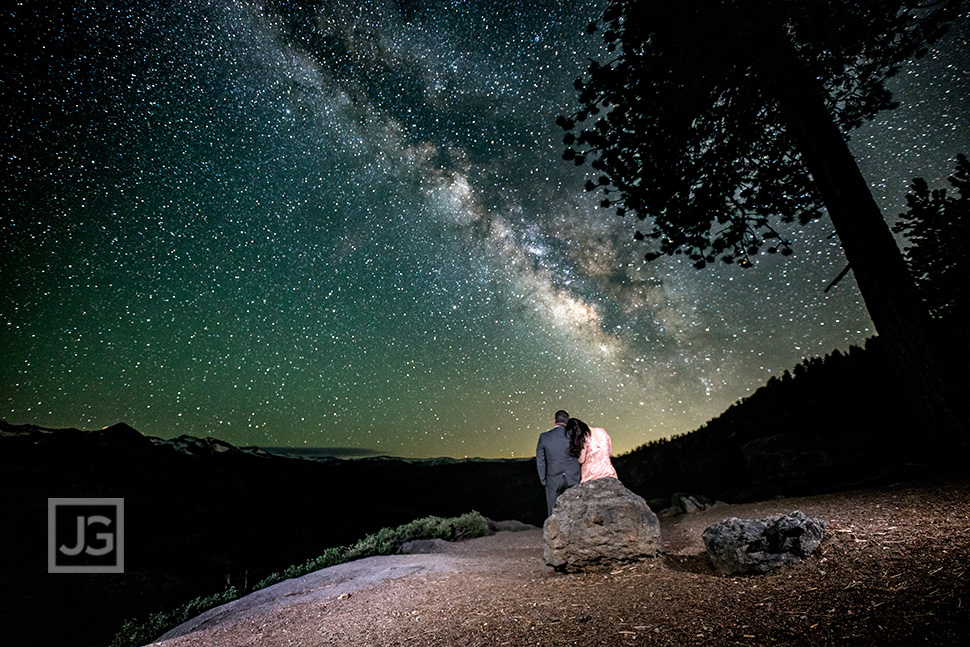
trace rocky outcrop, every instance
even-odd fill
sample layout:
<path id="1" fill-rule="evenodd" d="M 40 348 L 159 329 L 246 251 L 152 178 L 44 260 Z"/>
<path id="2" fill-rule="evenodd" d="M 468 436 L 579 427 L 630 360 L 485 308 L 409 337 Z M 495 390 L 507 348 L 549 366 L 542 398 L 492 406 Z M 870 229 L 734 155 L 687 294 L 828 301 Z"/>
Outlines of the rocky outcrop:
<path id="1" fill-rule="evenodd" d="M 808 517 L 797 510 L 788 515 L 774 515 L 760 520 L 731 518 L 708 527 L 701 533 L 708 555 L 716 569 L 723 575 L 748 574 L 763 574 L 782 566 L 791 564 L 812 554 L 821 542 L 825 527 L 824 521 Z"/>
<path id="2" fill-rule="evenodd" d="M 576 571 L 633 561 L 657 555 L 661 551 L 660 528 L 658 518 L 649 508 L 643 498 L 627 489 L 616 478 L 604 478 L 583 483 L 568 489 L 558 498 L 552 514 L 546 521 L 543 528 L 544 546 L 543 554 L 546 564 L 563 571 Z"/>
<path id="3" fill-rule="evenodd" d="M 537 529 L 537 527 L 533 525 L 524 523 L 517 520 L 513 520 L 495 521 L 486 517 L 486 522 L 491 532 L 498 532 L 505 531 L 518 532 Z"/>
<path id="4" fill-rule="evenodd" d="M 682 514 L 690 514 L 704 510 L 708 508 L 712 505 L 709 499 L 701 495 L 692 495 L 684 493 L 676 493 L 671 496 L 670 506 L 661 510 L 657 515 L 661 518 L 666 518 Z"/>
<path id="5" fill-rule="evenodd" d="M 451 545 L 451 542 L 438 538 L 431 539 L 420 539 L 407 541 L 402 544 L 399 551 L 402 554 L 427 554 L 446 553 Z"/>

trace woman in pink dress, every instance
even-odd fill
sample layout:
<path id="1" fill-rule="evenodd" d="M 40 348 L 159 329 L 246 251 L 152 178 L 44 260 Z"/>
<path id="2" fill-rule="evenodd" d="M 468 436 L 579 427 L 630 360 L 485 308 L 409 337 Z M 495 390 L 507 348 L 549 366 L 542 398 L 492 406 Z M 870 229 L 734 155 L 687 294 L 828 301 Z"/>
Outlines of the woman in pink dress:
<path id="1" fill-rule="evenodd" d="M 603 428 L 591 428 L 582 421 L 576 418 L 570 418 L 566 425 L 566 431 L 570 441 L 569 454 L 577 459 L 581 466 L 581 482 L 608 477 L 617 478 L 617 474 L 611 462 L 612 445 L 610 437 Z"/>

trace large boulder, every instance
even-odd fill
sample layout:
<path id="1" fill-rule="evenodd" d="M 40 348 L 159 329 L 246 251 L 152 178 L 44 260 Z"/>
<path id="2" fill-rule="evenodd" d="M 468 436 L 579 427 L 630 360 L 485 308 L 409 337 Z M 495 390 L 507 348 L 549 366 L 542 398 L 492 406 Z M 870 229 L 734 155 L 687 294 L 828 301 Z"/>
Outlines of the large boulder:
<path id="1" fill-rule="evenodd" d="M 657 555 L 661 551 L 660 528 L 658 518 L 647 505 L 644 499 L 626 488 L 616 478 L 602 478 L 577 485 L 566 490 L 557 500 L 552 514 L 546 521 L 543 528 L 544 544 L 543 557 L 547 564 L 561 571 L 576 571 L 612 565 L 618 562 L 629 562 Z"/>
<path id="2" fill-rule="evenodd" d="M 763 574 L 782 566 L 791 564 L 812 554 L 819 545 L 824 534 L 825 522 L 809 517 L 797 510 L 788 515 L 773 515 L 760 520 L 731 518 L 708 527 L 701 533 L 708 555 L 717 570 L 723 575 L 748 574 Z"/>

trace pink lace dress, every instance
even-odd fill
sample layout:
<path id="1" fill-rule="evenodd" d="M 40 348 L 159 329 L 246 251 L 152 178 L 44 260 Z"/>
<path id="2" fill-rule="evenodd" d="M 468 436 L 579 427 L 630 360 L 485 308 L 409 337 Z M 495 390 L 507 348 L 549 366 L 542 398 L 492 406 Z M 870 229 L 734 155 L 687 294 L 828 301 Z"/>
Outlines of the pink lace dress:
<path id="1" fill-rule="evenodd" d="M 610 477 L 617 478 L 617 474 L 611 462 L 612 445 L 610 437 L 603 428 L 590 428 L 590 434 L 578 460 L 581 465 L 581 482 L 584 482 L 601 478 Z"/>

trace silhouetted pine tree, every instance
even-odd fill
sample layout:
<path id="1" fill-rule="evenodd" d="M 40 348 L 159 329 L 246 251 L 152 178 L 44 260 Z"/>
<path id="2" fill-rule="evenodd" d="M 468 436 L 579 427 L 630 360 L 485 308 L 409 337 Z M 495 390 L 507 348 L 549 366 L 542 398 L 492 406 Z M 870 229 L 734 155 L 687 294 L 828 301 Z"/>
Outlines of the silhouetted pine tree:
<path id="1" fill-rule="evenodd" d="M 932 317 L 952 322 L 952 328 L 965 334 L 968 326 L 968 300 L 970 296 L 970 163 L 964 154 L 957 157 L 956 169 L 948 179 L 952 191 L 943 188 L 930 191 L 927 181 L 920 177 L 913 180 L 910 193 L 906 197 L 908 211 L 901 213 L 892 231 L 904 233 L 909 243 L 904 254 L 909 269 Z"/>

